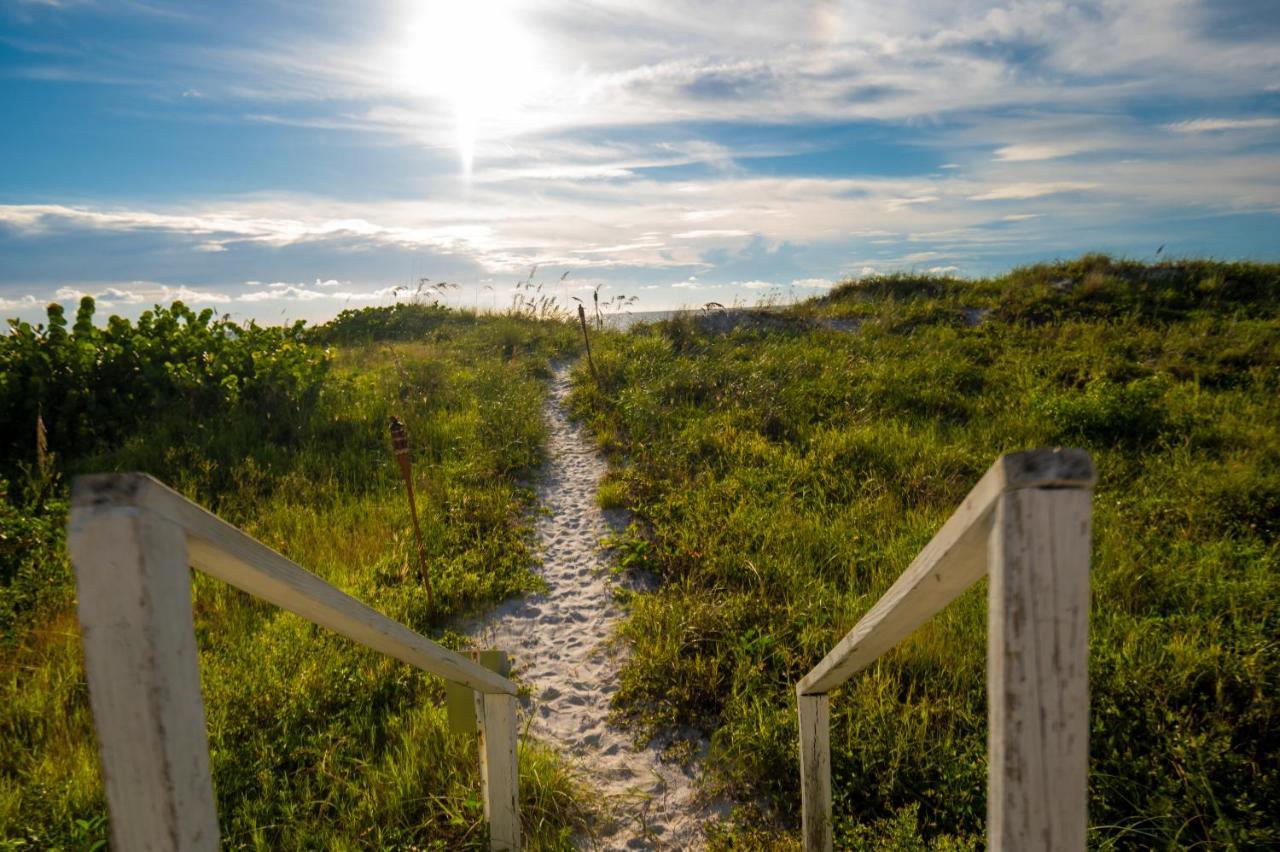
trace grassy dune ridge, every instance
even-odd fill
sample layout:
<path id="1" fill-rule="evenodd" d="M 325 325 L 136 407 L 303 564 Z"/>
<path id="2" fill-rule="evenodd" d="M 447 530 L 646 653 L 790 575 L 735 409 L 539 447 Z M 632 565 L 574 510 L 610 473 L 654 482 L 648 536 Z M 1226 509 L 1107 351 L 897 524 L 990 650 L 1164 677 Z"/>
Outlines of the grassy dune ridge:
<path id="1" fill-rule="evenodd" d="M 288 340 L 306 367 L 289 375 L 251 369 L 279 357 L 280 341 L 208 326 L 215 320 L 183 311 L 151 315 L 147 330 L 83 326 L 50 342 L 48 329 L 32 329 L 8 351 L 11 382 L 48 383 L 50 376 L 81 390 L 44 404 L 55 463 L 41 475 L 30 444 L 9 448 L 4 460 L 9 483 L 1 490 L 0 609 L 6 616 L 0 654 L 0 848 L 88 848 L 106 837 L 101 785 L 72 604 L 75 589 L 63 549 L 66 477 L 78 471 L 145 469 L 371 606 L 431 636 L 453 616 L 536 587 L 530 536 L 531 479 L 541 461 L 545 436 L 540 413 L 549 359 L 572 341 L 571 331 L 558 323 L 442 312 L 423 306 L 358 312 Z M 440 682 L 197 574 L 195 614 L 215 785 L 225 848 L 480 848 L 485 835 L 474 742 L 448 734 Z M 533 746 L 522 749 L 521 784 L 526 834 L 532 848 L 559 848 L 581 817 L 580 796 L 555 756 Z M 73 434 L 75 411 L 105 408 L 86 372 L 116 367 L 126 376 L 151 375 L 153 394 L 137 394 L 136 410 L 114 409 L 119 428 L 79 435 L 90 451 L 76 454 L 61 436 Z M 436 592 L 433 610 L 417 578 L 407 511 L 385 429 L 392 412 L 404 418 L 410 430 L 420 510 Z M 221 387 L 226 377 L 288 378 L 274 408 Z M 289 411 L 287 430 L 264 422 Z M 241 341 L 240 348 L 222 348 L 223 337 Z"/>
<path id="2" fill-rule="evenodd" d="M 607 494 L 630 505 L 639 521 L 614 544 L 620 565 L 642 565 L 665 581 L 657 592 L 634 596 L 625 635 L 634 651 L 623 672 L 616 710 L 644 730 L 685 723 L 713 731 L 713 780 L 745 801 L 722 844 L 753 848 L 794 845 L 798 802 L 793 685 L 888 587 L 999 453 L 1036 446 L 1075 445 L 1091 450 L 1100 474 L 1094 504 L 1090 843 L 1100 848 L 1261 847 L 1280 842 L 1280 653 L 1280 266 L 1193 261 L 1147 266 L 1095 256 L 1023 269 L 983 282 L 903 275 L 847 284 L 788 313 L 718 333 L 696 314 L 601 337 L 594 346 L 601 387 L 579 368 L 573 402 L 615 460 Z M 985 590 L 974 589 L 880 662 L 833 694 L 832 748 L 837 846 L 857 848 L 965 847 L 980 845 L 985 814 Z"/>

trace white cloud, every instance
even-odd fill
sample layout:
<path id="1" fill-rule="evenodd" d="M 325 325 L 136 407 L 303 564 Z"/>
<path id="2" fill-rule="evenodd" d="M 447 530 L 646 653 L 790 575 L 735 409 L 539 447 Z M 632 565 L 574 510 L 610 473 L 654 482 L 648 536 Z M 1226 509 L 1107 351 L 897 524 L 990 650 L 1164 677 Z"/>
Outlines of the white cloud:
<path id="1" fill-rule="evenodd" d="M 161 304 L 176 301 L 189 302 L 195 304 L 203 304 L 229 302 L 232 298 L 227 295 L 216 291 L 199 290 L 182 285 L 176 287 L 162 286 L 161 295 L 156 301 Z"/>
<path id="2" fill-rule="evenodd" d="M 918 196 L 899 198 L 892 198 L 887 200 L 886 205 L 887 209 L 891 211 L 895 211 L 909 206 L 927 204 L 938 201 L 939 197 L 935 195 L 920 195 Z"/>
<path id="3" fill-rule="evenodd" d="M 1021 143 L 1003 146 L 995 151 L 995 159 L 999 161 L 1012 162 L 1024 162 L 1048 160 L 1068 156 L 1077 153 L 1082 149 L 1077 145 L 1057 143 Z"/>
<path id="4" fill-rule="evenodd" d="M 1166 129 L 1183 134 L 1194 134 L 1234 130 L 1265 129 L 1280 127 L 1280 118 L 1202 118 L 1164 125 Z"/>
<path id="5" fill-rule="evenodd" d="M 694 230 L 672 234 L 672 238 L 677 239 L 691 240 L 713 238 L 732 238 L 749 236 L 750 232 L 745 230 L 729 229 L 709 229 L 705 230 Z"/>
<path id="6" fill-rule="evenodd" d="M 969 200 L 977 201 L 1000 200 L 1022 200 L 1070 192 L 1076 192 L 1097 188 L 1098 184 L 1093 182 L 1071 181 L 1058 181 L 1056 182 L 1019 182 L 996 187 L 981 193 L 969 196 Z"/>
<path id="7" fill-rule="evenodd" d="M 374 301 L 391 298 L 395 297 L 399 292 L 403 292 L 402 288 L 393 286 L 389 286 L 371 291 L 361 292 L 349 292 L 345 291 L 332 293 L 332 297 L 346 301 Z"/>
<path id="8" fill-rule="evenodd" d="M 709 287 L 699 282 L 696 276 L 690 276 L 688 279 L 670 284 L 669 286 L 674 289 L 697 290 L 702 290 L 709 289 Z"/>
<path id="9" fill-rule="evenodd" d="M 17 310 L 34 308 L 42 304 L 36 297 L 30 294 L 25 294 L 14 297 L 0 297 L 0 309 L 5 310 Z"/>
<path id="10" fill-rule="evenodd" d="M 309 290 L 299 286 L 278 282 L 268 285 L 269 289 L 252 291 L 238 296 L 237 301 L 246 302 L 273 301 L 277 300 L 288 301 L 308 301 L 323 298 L 330 298 L 329 294 L 313 290 Z"/>
<path id="11" fill-rule="evenodd" d="M 147 302 L 147 294 L 163 295 L 163 285 L 146 282 L 132 282 L 119 286 L 111 286 L 99 288 L 81 289 L 76 287 L 64 286 L 55 291 L 53 299 L 64 302 L 78 301 L 86 296 L 91 297 L 104 308 L 119 304 L 139 304 Z"/>

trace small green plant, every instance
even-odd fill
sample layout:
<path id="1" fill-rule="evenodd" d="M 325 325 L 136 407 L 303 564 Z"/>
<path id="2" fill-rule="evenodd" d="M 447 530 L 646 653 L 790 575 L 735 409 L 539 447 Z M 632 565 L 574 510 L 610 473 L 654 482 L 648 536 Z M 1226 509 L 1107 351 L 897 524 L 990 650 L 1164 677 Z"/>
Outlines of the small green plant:
<path id="1" fill-rule="evenodd" d="M 1161 437 L 1170 426 L 1170 418 L 1164 403 L 1164 396 L 1171 383 L 1167 376 L 1151 375 L 1122 384 L 1104 378 L 1091 380 L 1083 388 L 1055 394 L 1042 403 L 1043 412 L 1053 425 L 1058 443 L 1081 443 L 1110 446 L 1123 443 L 1136 447 L 1147 445 Z"/>
<path id="2" fill-rule="evenodd" d="M 609 510 L 625 508 L 626 504 L 626 489 L 624 483 L 606 479 L 599 484 L 597 491 L 597 503 L 602 509 Z"/>

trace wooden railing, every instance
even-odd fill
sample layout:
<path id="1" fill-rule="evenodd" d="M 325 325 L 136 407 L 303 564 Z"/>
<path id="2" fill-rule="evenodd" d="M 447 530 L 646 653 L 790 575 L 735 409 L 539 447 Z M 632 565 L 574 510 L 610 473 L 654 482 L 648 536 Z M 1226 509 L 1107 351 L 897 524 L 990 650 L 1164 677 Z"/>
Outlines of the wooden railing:
<path id="1" fill-rule="evenodd" d="M 797 684 L 804 848 L 810 852 L 832 849 L 828 693 L 880 657 L 981 578 L 988 574 L 988 848 L 995 850 L 1081 850 L 1085 849 L 1088 710 L 1087 678 L 1091 496 L 1095 477 L 1091 458 L 1082 450 L 1032 450 L 1003 456 L 990 468 L 940 530 L 891 587 L 824 659 Z"/>
<path id="2" fill-rule="evenodd" d="M 516 689 L 512 682 L 390 620 L 149 477 L 139 474 L 80 476 L 73 485 L 68 544 L 76 576 L 78 608 L 92 712 L 98 736 L 113 849 L 124 850 L 217 850 L 219 839 L 193 623 L 190 566 L 368 647 L 475 690 L 485 811 L 493 849 L 519 849 Z"/>

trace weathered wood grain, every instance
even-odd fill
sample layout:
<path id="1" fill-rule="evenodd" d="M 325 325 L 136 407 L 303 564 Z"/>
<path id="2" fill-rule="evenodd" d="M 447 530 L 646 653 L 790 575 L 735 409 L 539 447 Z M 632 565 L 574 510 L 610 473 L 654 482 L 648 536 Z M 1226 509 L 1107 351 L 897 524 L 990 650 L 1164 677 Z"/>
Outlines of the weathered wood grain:
<path id="1" fill-rule="evenodd" d="M 988 846 L 994 850 L 1084 850 L 1086 843 L 1087 818 L 1088 652 L 1090 524 L 1090 492 L 1071 489 L 1024 489 L 1001 496 L 991 537 L 988 654 L 989 737 Z"/>
<path id="2" fill-rule="evenodd" d="M 490 827 L 490 849 L 495 850 L 519 850 L 521 841 L 518 800 L 518 757 L 517 753 L 518 721 L 517 699 L 509 694 L 476 694 L 476 709 L 485 816 Z"/>
<path id="3" fill-rule="evenodd" d="M 132 850 L 217 850 L 218 828 L 211 782 L 192 613 L 189 565 L 362 644 L 476 691 L 485 806 L 494 850 L 519 850 L 516 688 L 511 681 L 381 615 L 149 477 L 138 473 L 79 477 L 74 481 L 68 541 L 79 589 L 79 609 L 91 703 L 98 732 L 114 848 Z M 488 652 L 490 664 L 500 667 L 506 662 L 501 652 Z"/>
<path id="4" fill-rule="evenodd" d="M 78 477 L 73 486 L 73 511 L 110 506 L 133 506 L 149 510 L 186 530 L 190 563 L 205 573 L 366 646 L 437 675 L 483 692 L 514 694 L 515 688 L 510 681 L 435 643 L 388 618 L 338 589 L 148 476 L 141 474 L 109 474 Z"/>
<path id="5" fill-rule="evenodd" d="M 1035 450 L 1005 455 L 996 461 L 942 527 L 883 596 L 854 627 L 799 684 L 801 694 L 827 693 L 885 653 L 961 594 L 987 571 L 987 536 L 996 499 L 1008 491 L 1029 488 L 1091 488 L 1095 477 L 1090 456 L 1080 449 Z"/>
<path id="6" fill-rule="evenodd" d="M 831 852 L 833 844 L 829 728 L 829 698 L 826 694 L 816 695 L 797 694 L 797 703 L 799 727 L 802 810 L 802 838 L 806 852 Z"/>
<path id="7" fill-rule="evenodd" d="M 72 513 L 67 541 L 77 582 L 79 618 L 91 707 L 96 727 L 108 808 L 112 848 L 120 850 L 217 850 L 219 834 L 208 760 L 208 749 L 193 622 L 190 578 L 183 530 L 171 521 L 135 507 L 111 507 Z"/>
<path id="8" fill-rule="evenodd" d="M 823 660 L 796 685 L 800 726 L 803 840 L 806 852 L 826 852 L 832 845 L 827 693 L 881 656 L 986 574 L 992 575 L 989 590 L 989 849 L 1000 850 L 1085 849 L 1088 706 L 1087 671 L 1090 506 L 1095 475 L 1091 459 L 1082 449 L 1017 452 L 998 459 L 907 569 Z"/>

